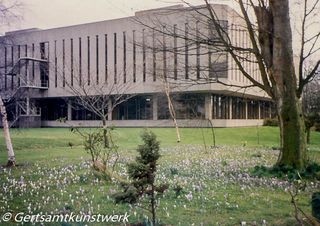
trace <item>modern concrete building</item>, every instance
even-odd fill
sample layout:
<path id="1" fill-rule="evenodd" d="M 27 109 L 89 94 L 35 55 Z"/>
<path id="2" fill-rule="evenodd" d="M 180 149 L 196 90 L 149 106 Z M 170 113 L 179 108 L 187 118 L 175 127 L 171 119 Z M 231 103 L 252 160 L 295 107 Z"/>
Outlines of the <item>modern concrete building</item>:
<path id="1" fill-rule="evenodd" d="M 136 12 L 135 16 L 118 19 L 44 30 L 32 29 L 8 32 L 1 38 L 0 51 L 1 95 L 6 101 L 12 125 L 26 127 L 51 127 L 72 125 L 87 126 L 96 126 L 101 124 L 100 117 L 80 104 L 78 96 L 87 95 L 94 99 L 101 95 L 113 96 L 105 107 L 108 114 L 108 124 L 127 127 L 134 126 L 154 126 L 158 127 L 173 126 L 168 109 L 168 100 L 164 90 L 169 90 L 180 126 L 208 126 L 209 118 L 216 127 L 261 125 L 263 118 L 271 116 L 271 101 L 262 90 L 250 87 L 250 82 L 243 76 L 230 56 L 222 50 L 216 38 L 215 30 L 210 22 L 208 11 L 205 6 L 191 8 L 176 4 L 176 6 Z M 224 5 L 212 5 L 228 35 L 235 44 L 245 47 L 250 47 L 247 33 L 243 28 L 241 20 L 235 11 Z M 255 78 L 259 80 L 259 72 L 256 65 L 251 61 L 244 61 L 243 66 Z M 130 98 L 114 107 L 113 104 L 119 94 Z M 67 119 L 67 124 L 62 124 L 56 120 L 63 117 Z M 249 86 L 245 89 L 238 88 L 239 86 Z M 251 55 L 243 58 L 253 59 Z"/>

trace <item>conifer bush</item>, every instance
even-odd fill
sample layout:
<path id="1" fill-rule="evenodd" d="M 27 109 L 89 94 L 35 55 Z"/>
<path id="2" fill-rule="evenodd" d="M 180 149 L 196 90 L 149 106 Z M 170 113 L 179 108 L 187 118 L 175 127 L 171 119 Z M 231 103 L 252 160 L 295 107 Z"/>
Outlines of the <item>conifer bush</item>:
<path id="1" fill-rule="evenodd" d="M 130 182 L 121 184 L 122 191 L 115 194 L 114 197 L 116 203 L 124 203 L 137 204 L 144 209 L 148 210 L 152 216 L 152 225 L 155 226 L 156 224 L 156 218 L 157 198 L 169 187 L 164 184 L 156 185 L 155 180 L 157 168 L 157 162 L 160 157 L 159 151 L 160 149 L 159 141 L 157 141 L 156 136 L 153 132 L 149 131 L 145 131 L 141 136 L 143 144 L 138 146 L 137 150 L 139 154 L 136 158 L 134 162 L 128 164 L 127 168 Z"/>

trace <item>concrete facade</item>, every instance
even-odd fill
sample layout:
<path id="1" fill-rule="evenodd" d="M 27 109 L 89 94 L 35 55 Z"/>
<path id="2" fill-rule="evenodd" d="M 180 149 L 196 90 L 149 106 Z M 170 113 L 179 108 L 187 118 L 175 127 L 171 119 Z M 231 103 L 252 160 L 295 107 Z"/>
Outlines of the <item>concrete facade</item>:
<path id="1" fill-rule="evenodd" d="M 27 121 L 29 126 L 40 126 L 51 127 L 72 125 L 83 126 L 97 126 L 101 122 L 83 109 L 74 109 L 73 101 L 85 90 L 87 95 L 92 96 L 103 94 L 115 95 L 133 95 L 137 97 L 130 102 L 123 103 L 112 112 L 110 111 L 112 103 L 110 98 L 108 114 L 108 124 L 125 127 L 144 126 L 169 127 L 173 124 L 166 114 L 161 111 L 168 106 L 162 104 L 165 82 L 170 85 L 170 92 L 177 97 L 177 110 L 180 114 L 179 125 L 187 127 L 208 126 L 208 120 L 212 120 L 214 126 L 219 127 L 260 125 L 267 114 L 261 115 L 261 106 L 272 108 L 265 93 L 257 88 L 240 89 L 234 86 L 227 86 L 214 82 L 218 79 L 221 83 L 247 87 L 250 83 L 238 70 L 235 63 L 227 53 L 217 52 L 217 49 L 198 40 L 215 39 L 206 18 L 208 11 L 203 5 L 194 9 L 179 5 L 170 7 L 138 12 L 132 17 L 45 30 L 32 29 L 6 33 L 1 39 L 0 52 L 1 77 L 0 90 L 7 103 L 16 102 L 16 107 L 13 114 L 17 117 L 30 117 Z M 212 5 L 220 20 L 225 23 L 226 29 L 233 42 L 244 47 L 250 47 L 247 33 L 240 29 L 242 23 L 240 18 L 230 7 L 223 5 Z M 259 74 L 256 64 L 245 62 L 244 67 L 259 81 Z M 62 125 L 55 120 L 62 116 L 67 119 L 67 124 Z M 178 95 L 189 94 L 190 103 Z M 196 114 L 192 113 L 193 105 L 196 109 Z M 135 106 L 137 112 L 131 112 Z M 88 120 L 80 120 L 83 118 L 91 118 Z M 35 114 L 39 118 L 34 120 Z M 30 123 L 33 119 L 35 124 Z M 221 68 L 225 70 L 215 70 Z"/>

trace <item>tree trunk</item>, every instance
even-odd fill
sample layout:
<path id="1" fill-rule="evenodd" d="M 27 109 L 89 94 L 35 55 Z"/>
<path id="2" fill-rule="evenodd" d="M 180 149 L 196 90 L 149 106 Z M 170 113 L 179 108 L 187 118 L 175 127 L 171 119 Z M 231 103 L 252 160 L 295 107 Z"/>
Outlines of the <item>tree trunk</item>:
<path id="1" fill-rule="evenodd" d="M 176 114 L 175 111 L 171 98 L 170 93 L 170 89 L 169 84 L 165 79 L 164 83 L 165 87 L 165 93 L 167 98 L 168 104 L 168 106 L 169 112 L 172 118 L 176 131 L 177 141 L 178 143 L 182 141 L 181 140 L 179 128 L 176 118 Z"/>
<path id="2" fill-rule="evenodd" d="M 2 120 L 4 136 L 6 144 L 7 149 L 8 159 L 7 166 L 10 167 L 15 166 L 16 163 L 15 158 L 14 152 L 12 144 L 10 135 L 6 109 L 3 102 L 1 96 L 0 99 L 0 112 L 2 116 Z"/>
<path id="3" fill-rule="evenodd" d="M 181 142 L 179 127 L 177 122 L 176 117 L 175 111 L 170 97 L 168 94 L 167 98 L 168 96 L 168 105 L 169 111 L 171 116 L 176 130 L 177 140 L 178 143 Z"/>
<path id="4" fill-rule="evenodd" d="M 213 143 L 213 147 L 216 147 L 216 138 L 214 128 L 213 120 L 212 119 L 208 119 L 209 122 L 211 126 L 212 138 Z"/>
<path id="5" fill-rule="evenodd" d="M 102 120 L 103 126 L 103 131 L 104 145 L 105 148 L 109 148 L 109 142 L 107 132 L 107 122 L 106 124 L 107 120 L 105 119 Z"/>
<path id="6" fill-rule="evenodd" d="M 296 99 L 295 101 L 291 100 L 292 98 L 287 98 L 283 98 L 278 104 L 278 110 L 280 129 L 281 148 L 281 152 L 278 161 L 278 166 L 287 166 L 292 167 L 298 169 L 302 169 L 306 166 L 307 162 L 306 135 L 305 125 L 300 100 Z"/>
<path id="7" fill-rule="evenodd" d="M 302 169 L 307 165 L 306 140 L 306 136 L 305 125 L 301 102 L 297 94 L 297 79 L 294 66 L 292 42 L 292 32 L 290 23 L 289 8 L 289 0 L 284 0 L 280 1 L 274 0 L 270 0 L 270 15 L 272 15 L 272 45 L 268 47 L 270 48 L 272 55 L 271 67 L 267 69 L 272 77 L 274 85 L 273 89 L 274 97 L 277 107 L 277 111 L 280 125 L 281 151 L 278 161 L 278 165 L 281 166 L 292 167 L 298 169 Z"/>

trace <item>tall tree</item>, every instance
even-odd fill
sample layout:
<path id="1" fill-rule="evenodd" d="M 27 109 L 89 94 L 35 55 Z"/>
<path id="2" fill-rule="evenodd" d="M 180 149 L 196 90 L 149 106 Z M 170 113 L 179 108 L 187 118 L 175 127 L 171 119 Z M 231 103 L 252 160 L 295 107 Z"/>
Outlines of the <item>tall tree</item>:
<path id="1" fill-rule="evenodd" d="M 7 151 L 8 157 L 7 167 L 15 166 L 16 163 L 14 151 L 11 140 L 8 121 L 7 117 L 7 113 L 6 108 L 2 97 L 0 94 L 0 112 L 2 119 L 2 123 L 4 135 Z M 16 19 L 20 17 L 15 12 L 20 9 L 22 5 L 19 1 L 15 1 L 11 3 L 11 4 L 4 1 L 0 0 L 0 26 L 6 25 L 11 23 L 10 22 L 14 19 Z M 0 74 L 1 78 L 5 74 Z"/>
<path id="2" fill-rule="evenodd" d="M 301 97 L 304 86 L 311 80 L 312 80 L 319 70 L 320 60 L 317 60 L 308 74 L 303 74 L 303 66 L 305 61 L 318 50 L 317 45 L 320 32 L 319 30 L 310 37 L 306 37 L 309 17 L 314 16 L 314 12 L 319 4 L 318 0 L 314 1 L 310 4 L 308 0 L 303 0 L 303 19 L 301 27 L 301 43 L 299 60 L 299 64 L 296 72 L 295 68 L 292 42 L 293 36 L 290 17 L 289 0 L 278 1 L 274 0 L 259 0 L 255 3 L 251 0 L 247 2 L 241 0 L 237 0 L 251 41 L 251 48 L 244 50 L 253 54 L 258 65 L 261 76 L 261 82 L 253 77 L 244 67 L 241 63 L 239 56 L 236 51 L 228 36 L 219 23 L 219 19 L 212 6 L 205 0 L 211 19 L 217 32 L 219 38 L 225 49 L 231 56 L 244 76 L 254 85 L 262 89 L 272 98 L 275 103 L 280 125 L 281 149 L 277 164 L 280 166 L 288 166 L 300 169 L 305 167 L 308 159 L 307 155 L 305 123 L 302 108 Z M 248 8 L 254 9 L 255 18 L 251 19 Z"/>
<path id="3" fill-rule="evenodd" d="M 9 126 L 8 122 L 6 109 L 3 101 L 0 95 L 0 111 L 2 118 L 2 123 L 4 135 L 4 137 L 7 149 L 8 159 L 7 165 L 8 167 L 15 166 L 16 163 L 15 156 L 11 140 L 11 138 L 9 130 Z"/>
<path id="4" fill-rule="evenodd" d="M 304 87 L 316 76 L 319 71 L 320 60 L 316 59 L 308 73 L 304 73 L 303 69 L 305 62 L 313 58 L 320 49 L 320 31 L 312 24 L 320 6 L 320 0 L 306 0 L 300 1 L 302 10 L 302 20 L 301 25 L 298 29 L 301 36 L 300 50 L 297 58 L 293 53 L 293 32 L 291 28 L 290 8 L 289 0 L 278 1 L 274 0 L 233 0 L 238 4 L 240 15 L 219 5 L 211 5 L 208 0 L 204 0 L 205 6 L 193 6 L 186 1 L 181 0 L 194 10 L 185 10 L 189 20 L 186 24 L 187 28 L 179 30 L 175 29 L 159 18 L 151 18 L 149 22 L 137 19 L 141 23 L 150 28 L 158 27 L 157 31 L 184 41 L 185 45 L 177 48 L 181 50 L 181 55 L 187 59 L 188 55 L 198 58 L 202 55 L 207 54 L 212 63 L 206 68 L 198 65 L 194 67 L 196 78 L 193 80 L 194 84 L 214 82 L 229 86 L 241 88 L 257 87 L 264 91 L 272 99 L 275 104 L 280 126 L 281 147 L 277 165 L 282 166 L 288 166 L 300 169 L 305 167 L 308 159 L 307 154 L 306 133 L 304 115 L 302 109 L 301 98 Z M 232 84 L 224 79 L 220 79 L 219 73 L 223 70 L 236 70 L 240 71 L 246 82 L 242 84 Z M 245 40 L 237 41 L 231 34 L 237 31 L 243 40 L 246 34 L 249 38 L 249 43 L 245 44 Z M 252 67 L 248 67 L 247 64 L 253 64 L 258 68 L 259 76 L 252 71 Z M 197 28 L 197 24 L 209 29 L 209 34 Z M 226 22 L 225 14 L 230 14 L 230 19 L 238 18 L 234 21 Z M 176 10 L 181 12 L 181 8 L 173 9 L 168 9 L 167 15 Z M 191 84 L 193 78 L 179 81 Z M 230 58 L 232 68 L 226 65 Z M 191 74 L 192 67 L 185 62 Z M 192 22 L 196 24 L 195 28 L 191 27 Z M 190 53 L 195 49 L 198 53 Z M 298 57 L 298 65 L 294 64 Z M 199 71 L 205 72 L 200 75 Z M 177 53 L 172 49 L 173 54 Z M 164 26 L 166 30 L 162 31 Z M 202 79 L 203 75 L 207 77 Z"/>

